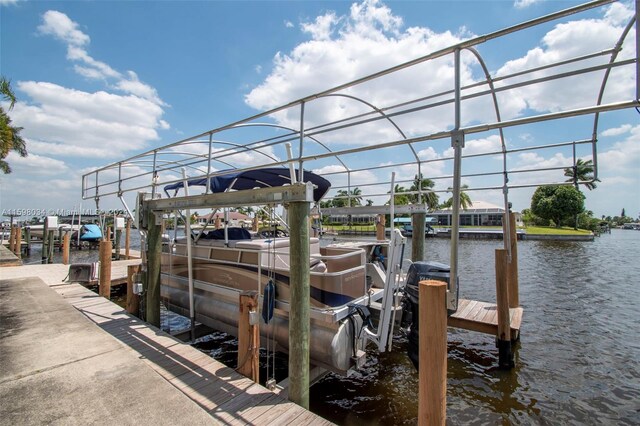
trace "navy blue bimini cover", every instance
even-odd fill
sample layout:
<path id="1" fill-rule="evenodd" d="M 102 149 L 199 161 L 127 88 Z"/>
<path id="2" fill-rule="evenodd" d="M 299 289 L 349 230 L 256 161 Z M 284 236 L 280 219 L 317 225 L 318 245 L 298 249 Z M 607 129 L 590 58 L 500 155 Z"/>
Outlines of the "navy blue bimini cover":
<path id="1" fill-rule="evenodd" d="M 289 168 L 277 167 L 275 168 L 267 168 L 238 172 L 230 171 L 226 174 L 217 176 L 210 178 L 210 190 L 214 193 L 221 193 L 228 189 L 239 190 L 282 186 L 291 182 Z M 314 200 L 317 202 L 327 193 L 331 185 L 329 181 L 318 175 L 305 170 L 304 173 L 304 182 L 310 182 L 315 185 L 314 192 Z M 188 186 L 205 186 L 207 178 L 188 180 Z M 184 187 L 183 182 L 178 182 L 164 187 L 165 191 L 177 190 Z M 296 168 L 296 176 L 299 172 Z"/>

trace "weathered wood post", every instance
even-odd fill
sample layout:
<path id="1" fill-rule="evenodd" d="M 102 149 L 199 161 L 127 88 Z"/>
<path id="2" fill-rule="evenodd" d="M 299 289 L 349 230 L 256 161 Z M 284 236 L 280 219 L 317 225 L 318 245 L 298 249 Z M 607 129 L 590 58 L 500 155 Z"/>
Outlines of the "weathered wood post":
<path id="1" fill-rule="evenodd" d="M 289 339 L 289 377 L 290 383 L 288 396 L 290 400 L 306 409 L 309 409 L 309 373 L 310 351 L 309 345 L 310 333 L 310 264 L 309 229 L 307 225 L 310 212 L 310 202 L 290 202 L 289 207 L 289 224 L 291 232 L 290 241 L 290 252 L 298 254 L 291 257 Z"/>
<path id="2" fill-rule="evenodd" d="M 115 234 L 115 260 L 120 260 L 120 252 L 121 240 L 122 230 L 120 229 L 116 229 Z"/>
<path id="3" fill-rule="evenodd" d="M 386 219 L 384 214 L 380 214 L 377 216 L 376 227 L 376 239 L 379 241 L 385 240 L 386 235 L 385 228 L 386 223 Z"/>
<path id="4" fill-rule="evenodd" d="M 44 264 L 48 263 L 47 262 L 48 256 L 48 221 L 45 217 L 45 221 L 43 226 L 42 243 L 41 263 Z"/>
<path id="5" fill-rule="evenodd" d="M 518 265 L 517 242 L 517 235 L 515 213 L 509 212 L 508 216 L 510 236 L 510 244 L 511 258 L 508 264 L 508 274 L 509 308 L 515 308 L 520 306 L 519 301 L 519 288 Z M 502 221 L 506 221 L 506 214 Z"/>
<path id="6" fill-rule="evenodd" d="M 48 239 L 48 248 L 47 246 L 48 252 L 48 257 L 47 261 L 49 264 L 53 263 L 53 256 L 55 244 L 54 240 L 55 238 L 55 230 L 51 229 L 47 232 L 49 232 Z"/>
<path id="7" fill-rule="evenodd" d="M 65 232 L 62 242 L 62 263 L 66 265 L 70 264 L 69 263 L 70 255 L 70 239 L 71 233 L 69 232 Z"/>
<path id="8" fill-rule="evenodd" d="M 147 262 L 146 285 L 145 289 L 146 293 L 146 321 L 156 327 L 160 327 L 160 277 L 162 249 L 162 222 L 160 213 L 156 216 L 155 212 L 150 209 L 147 213 L 148 232 L 147 233 Z"/>
<path id="9" fill-rule="evenodd" d="M 100 267 L 99 282 L 99 294 L 108 299 L 110 298 L 111 282 L 111 242 L 107 240 L 100 241 L 99 248 Z"/>
<path id="10" fill-rule="evenodd" d="M 237 371 L 241 374 L 257 383 L 259 382 L 259 350 L 260 348 L 258 314 L 258 291 L 245 291 L 239 294 L 239 310 L 240 312 L 238 324 L 238 363 Z M 252 324 L 251 311 L 256 316 L 255 324 Z"/>
<path id="11" fill-rule="evenodd" d="M 510 369 L 514 367 L 513 354 L 511 348 L 511 337 L 508 288 L 507 281 L 508 266 L 507 251 L 503 249 L 496 249 L 495 254 L 496 287 L 497 303 L 498 335 L 496 339 L 496 344 L 499 351 L 499 369 Z"/>
<path id="12" fill-rule="evenodd" d="M 438 280 L 428 280 L 419 282 L 419 298 L 420 302 L 419 317 L 420 326 L 419 345 L 419 409 L 418 422 L 420 426 L 431 425 L 444 425 L 446 421 L 447 335 L 446 283 Z"/>
<path id="13" fill-rule="evenodd" d="M 220 229 L 221 227 L 221 219 L 219 216 L 215 218 L 215 229 Z"/>
<path id="14" fill-rule="evenodd" d="M 59 244 L 58 248 L 61 253 L 63 250 L 62 241 L 63 235 L 63 231 L 62 227 L 59 227 L 58 230 L 58 244 Z"/>
<path id="15" fill-rule="evenodd" d="M 22 237 L 22 230 L 21 226 L 17 226 L 16 228 L 15 243 L 15 253 L 18 259 L 21 259 Z"/>
<path id="16" fill-rule="evenodd" d="M 413 230 L 412 235 L 412 255 L 411 260 L 415 262 L 424 260 L 425 234 L 426 213 L 421 212 L 419 213 L 412 213 L 412 226 Z"/>
<path id="17" fill-rule="evenodd" d="M 31 252 L 31 230 L 29 226 L 26 226 L 25 229 L 26 252 L 29 256 Z"/>
<path id="18" fill-rule="evenodd" d="M 259 228 L 259 219 L 257 215 L 253 217 L 252 224 L 252 230 L 253 232 L 257 232 Z"/>
<path id="19" fill-rule="evenodd" d="M 133 292 L 134 279 L 138 273 L 140 273 L 141 265 L 128 265 L 127 270 L 127 287 L 126 304 L 126 308 L 127 312 L 135 316 L 139 316 L 139 296 Z"/>
<path id="20" fill-rule="evenodd" d="M 129 260 L 130 256 L 130 243 L 131 223 L 131 218 L 127 218 L 126 226 L 125 231 L 125 259 Z M 176 225 L 173 226 L 177 226 L 177 223 Z"/>
<path id="21" fill-rule="evenodd" d="M 10 229 L 9 237 L 8 241 L 9 245 L 9 250 L 15 254 L 16 249 L 15 248 L 15 240 L 16 226 L 11 224 Z"/>

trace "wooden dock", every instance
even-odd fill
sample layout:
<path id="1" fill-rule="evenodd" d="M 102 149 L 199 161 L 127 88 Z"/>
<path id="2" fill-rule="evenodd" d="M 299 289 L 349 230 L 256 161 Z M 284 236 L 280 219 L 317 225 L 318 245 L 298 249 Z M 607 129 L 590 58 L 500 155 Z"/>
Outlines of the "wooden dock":
<path id="1" fill-rule="evenodd" d="M 65 283 L 52 277 L 60 277 L 67 265 L 31 265 L 14 268 L 3 268 L 2 273 L 3 284 L 13 280 L 19 286 L 20 277 L 41 276 L 46 277 L 50 287 L 87 319 L 114 338 L 123 346 L 133 351 L 150 369 L 150 373 L 157 375 L 208 413 L 215 423 L 232 424 L 273 424 L 282 425 L 291 424 L 330 425 L 331 423 L 242 376 L 230 368 L 168 334 L 128 314 L 119 306 L 78 284 Z M 126 264 L 136 261 L 114 262 L 114 268 L 126 268 Z"/>
<path id="2" fill-rule="evenodd" d="M 489 334 L 496 336 L 498 332 L 497 305 L 489 303 L 464 299 L 459 299 L 457 312 L 448 317 L 448 326 L 458 328 Z M 510 309 L 510 324 L 512 337 L 518 337 L 523 315 L 523 308 L 519 307 Z"/>

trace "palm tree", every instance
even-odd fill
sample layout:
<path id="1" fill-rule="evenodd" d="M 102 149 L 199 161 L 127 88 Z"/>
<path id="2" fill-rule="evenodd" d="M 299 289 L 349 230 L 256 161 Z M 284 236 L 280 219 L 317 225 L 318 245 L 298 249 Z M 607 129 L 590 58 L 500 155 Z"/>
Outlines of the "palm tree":
<path id="1" fill-rule="evenodd" d="M 473 204 L 469 196 L 465 190 L 469 188 L 467 184 L 461 186 L 460 195 L 460 206 L 464 210 L 466 210 L 473 205 Z M 447 208 L 452 208 L 453 204 L 453 196 L 439 207 L 446 209 Z M 448 192 L 452 192 L 452 188 L 448 188 Z"/>
<path id="2" fill-rule="evenodd" d="M 23 127 L 16 127 L 11 125 L 11 120 L 2 107 L 0 107 L 0 169 L 5 174 L 11 173 L 11 169 L 8 163 L 4 160 L 11 151 L 16 151 L 19 155 L 23 157 L 27 156 L 26 143 L 19 134 Z M 10 81 L 3 77 L 0 77 L 0 92 L 4 100 L 10 102 L 9 109 L 10 111 L 16 102 L 16 98 L 10 86 Z"/>
<path id="3" fill-rule="evenodd" d="M 345 198 L 335 199 L 334 198 L 333 203 L 335 207 L 341 207 L 345 206 L 349 207 L 354 206 L 360 206 L 362 201 L 362 191 L 357 187 L 353 188 L 355 189 L 349 191 L 345 190 L 339 190 L 337 193 L 337 197 L 343 197 Z"/>
<path id="4" fill-rule="evenodd" d="M 404 194 L 407 190 L 403 187 L 398 184 L 396 184 L 394 188 L 394 205 L 405 205 L 410 204 L 410 195 L 408 194 Z M 390 191 L 386 192 L 390 194 Z M 385 204 L 389 204 L 389 201 L 388 203 Z"/>
<path id="5" fill-rule="evenodd" d="M 564 176 L 571 178 L 566 180 L 566 182 L 573 182 L 576 189 L 578 189 L 579 183 L 577 182 L 585 182 L 583 184 L 587 189 L 592 190 L 596 188 L 595 182 L 600 182 L 600 179 L 595 179 L 593 174 L 594 170 L 593 161 L 589 160 L 585 161 L 579 158 L 576 162 L 574 167 L 569 167 L 564 169 Z"/>
<path id="6" fill-rule="evenodd" d="M 432 179 L 424 178 L 421 173 L 414 176 L 414 180 L 412 185 L 409 190 L 415 192 L 420 190 L 427 191 L 422 193 L 422 200 L 426 203 L 429 210 L 434 210 L 438 208 L 439 202 L 439 197 L 433 190 L 435 183 Z M 418 203 L 418 194 L 410 195 L 412 203 Z"/>

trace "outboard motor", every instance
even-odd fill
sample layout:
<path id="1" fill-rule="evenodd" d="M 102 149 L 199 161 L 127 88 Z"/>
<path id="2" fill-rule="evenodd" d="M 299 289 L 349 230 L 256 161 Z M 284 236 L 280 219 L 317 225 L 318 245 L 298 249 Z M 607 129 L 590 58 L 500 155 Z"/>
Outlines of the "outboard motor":
<path id="1" fill-rule="evenodd" d="M 438 280 L 446 282 L 449 291 L 451 290 L 450 279 L 450 266 L 436 262 L 429 262 L 419 261 L 411 264 L 406 277 L 405 296 L 403 300 L 403 313 L 407 307 L 410 314 L 410 323 L 408 337 L 408 355 L 416 368 L 419 369 L 419 282 L 425 280 Z M 459 286 L 456 286 L 456 293 L 455 297 L 457 302 Z M 454 314 L 455 310 L 448 309 L 448 315 Z M 403 321 L 409 322 L 408 316 L 403 315 Z"/>

